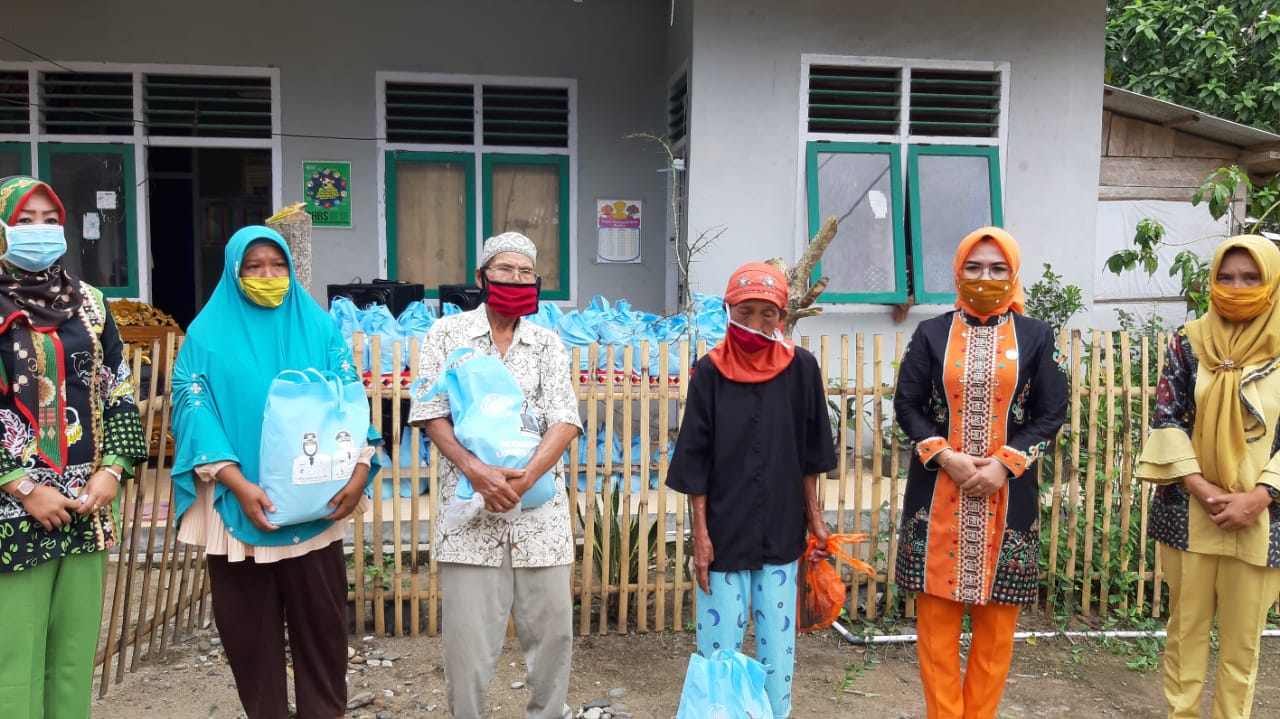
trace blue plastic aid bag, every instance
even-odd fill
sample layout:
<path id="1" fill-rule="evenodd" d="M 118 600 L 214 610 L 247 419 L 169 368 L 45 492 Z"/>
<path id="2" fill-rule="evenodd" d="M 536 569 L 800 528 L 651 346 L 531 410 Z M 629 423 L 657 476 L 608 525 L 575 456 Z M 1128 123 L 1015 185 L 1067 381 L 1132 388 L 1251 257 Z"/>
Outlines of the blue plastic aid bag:
<path id="1" fill-rule="evenodd" d="M 598 341 L 599 337 L 595 328 L 581 312 L 575 310 L 564 314 L 557 322 L 556 329 L 564 345 L 572 352 L 572 348 L 581 348 L 579 363 L 579 371 L 589 370 L 589 355 L 586 347 Z"/>
<path id="2" fill-rule="evenodd" d="M 721 649 L 715 651 L 709 659 L 697 654 L 691 655 L 676 719 L 717 719 L 731 717 L 735 719 L 771 719 L 774 715 L 765 687 L 766 669 L 761 663 L 736 651 Z"/>
<path id="3" fill-rule="evenodd" d="M 329 313 L 337 325 L 343 337 L 350 347 L 354 332 L 359 328 L 358 310 L 350 298 L 339 296 L 333 299 L 330 306 Z"/>
<path id="4" fill-rule="evenodd" d="M 443 391 L 449 399 L 454 433 L 459 443 L 487 465 L 515 468 L 524 468 L 541 442 L 541 426 L 532 412 L 516 379 L 498 357 L 481 354 L 472 348 L 460 348 L 450 354 L 436 383 L 422 398 L 426 400 Z M 521 499 L 521 508 L 529 509 L 542 505 L 555 495 L 554 468 L 538 478 Z M 470 480 L 460 473 L 456 494 L 459 499 L 468 500 L 475 496 Z"/>
<path id="5" fill-rule="evenodd" d="M 401 354 L 409 352 L 409 343 L 415 339 L 421 341 L 429 331 L 436 320 L 435 310 L 433 306 L 424 301 L 417 301 L 409 304 L 396 319 L 397 328 L 404 344 Z M 402 357 L 406 363 L 412 364 L 417 358 Z"/>
<path id="6" fill-rule="evenodd" d="M 361 382 L 344 382 L 334 373 L 310 369 L 305 372 L 289 370 L 280 373 L 270 384 L 264 412 L 259 454 L 259 483 L 277 509 L 267 515 L 270 522 L 282 526 L 307 522 L 324 517 L 334 510 L 327 504 L 348 482 L 367 443 L 370 424 L 370 405 Z"/>
<path id="7" fill-rule="evenodd" d="M 430 444 L 425 432 L 420 432 L 420 452 L 415 454 L 413 450 L 412 429 L 406 426 L 401 428 L 401 436 L 399 447 L 400 478 L 398 492 L 391 475 L 384 476 L 381 482 L 370 482 L 366 487 L 364 494 L 372 499 L 375 485 L 381 485 L 381 497 L 388 500 L 396 496 L 408 498 L 427 493 L 429 489 L 429 450 Z M 420 465 L 417 492 L 413 487 L 413 481 L 410 470 L 416 460 Z M 381 466 L 390 468 L 393 464 L 392 459 L 387 454 L 387 447 L 379 449 L 384 459 Z"/>
<path id="8" fill-rule="evenodd" d="M 542 301 L 539 305 L 539 311 L 536 313 L 525 318 L 532 323 L 555 331 L 561 318 L 564 314 L 562 310 L 554 302 Z"/>
<path id="9" fill-rule="evenodd" d="M 366 335 L 365 356 L 365 370 L 378 374 L 398 373 L 407 366 L 407 347 L 402 346 L 400 367 L 394 365 L 394 343 L 403 341 L 400 329 L 390 311 L 385 305 L 374 304 L 363 310 L 358 311 L 359 327 Z M 375 335 L 380 336 L 380 363 L 375 367 L 371 358 L 372 340 Z"/>

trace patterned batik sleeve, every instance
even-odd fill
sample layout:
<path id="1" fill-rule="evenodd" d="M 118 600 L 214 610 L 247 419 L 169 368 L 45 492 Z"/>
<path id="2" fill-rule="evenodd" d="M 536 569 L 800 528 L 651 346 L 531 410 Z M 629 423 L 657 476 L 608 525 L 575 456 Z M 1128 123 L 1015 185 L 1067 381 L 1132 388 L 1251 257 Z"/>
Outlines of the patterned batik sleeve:
<path id="1" fill-rule="evenodd" d="M 418 384 L 413 397 L 408 421 L 409 425 L 421 427 L 429 420 L 450 416 L 451 413 L 447 394 L 443 392 L 426 401 L 418 399 L 434 385 L 443 369 L 446 352 L 446 322 L 437 322 L 422 341 L 419 353 L 419 361 Z"/>
<path id="2" fill-rule="evenodd" d="M 915 331 L 905 350 L 899 365 L 897 381 L 893 402 L 895 417 L 899 426 L 911 442 L 920 461 L 927 467 L 933 467 L 932 462 L 938 454 L 949 447 L 945 437 L 938 434 L 938 427 L 931 415 L 929 407 L 931 399 L 933 369 L 924 322 Z"/>
<path id="3" fill-rule="evenodd" d="M 540 382 L 544 416 L 548 426 L 559 423 L 573 425 L 581 432 L 582 426 L 568 352 L 559 338 L 553 336 L 548 339 L 542 348 L 539 364 Z"/>
<path id="4" fill-rule="evenodd" d="M 1036 363 L 1032 369 L 1025 406 L 1026 421 L 1010 429 L 1008 444 L 998 448 L 992 457 L 1004 464 L 1013 477 L 1022 476 L 1046 450 L 1059 433 L 1065 420 L 1069 394 L 1065 359 L 1057 345 L 1050 328 L 1044 325 L 1040 351 L 1034 354 Z"/>
<path id="5" fill-rule="evenodd" d="M 118 329 L 110 312 L 106 312 L 101 337 L 103 365 L 99 368 L 99 400 L 102 404 L 103 430 L 100 451 L 102 464 L 119 464 L 131 477 L 134 463 L 147 459 L 148 448 L 138 409 L 134 399 L 134 389 L 130 369 L 123 355 L 123 346 Z"/>
<path id="6" fill-rule="evenodd" d="M 1170 340 L 1166 353 L 1166 360 L 1158 383 L 1151 431 L 1145 443 L 1135 473 L 1141 479 L 1159 484 L 1173 483 L 1188 475 L 1201 472 L 1191 441 L 1191 436 L 1196 416 L 1194 393 L 1194 380 L 1198 364 L 1184 329 L 1180 329 Z"/>

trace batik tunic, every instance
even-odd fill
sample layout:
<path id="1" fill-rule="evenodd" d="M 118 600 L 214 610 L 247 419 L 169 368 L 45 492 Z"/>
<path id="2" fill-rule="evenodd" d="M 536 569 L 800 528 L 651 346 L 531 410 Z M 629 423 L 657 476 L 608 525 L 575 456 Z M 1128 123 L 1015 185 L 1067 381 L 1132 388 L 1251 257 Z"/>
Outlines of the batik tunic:
<path id="1" fill-rule="evenodd" d="M 1038 598 L 1039 516 L 1037 473 L 1028 471 L 1063 425 L 1067 400 L 1067 381 L 1051 328 L 1046 323 L 1010 312 L 982 322 L 962 312 L 953 311 L 919 324 L 901 361 L 894 405 L 898 424 L 914 446 L 905 496 L 895 578 L 900 588 L 965 603 L 1030 604 Z M 936 460 L 947 448 L 976 457 L 992 457 L 1005 466 L 1009 478 L 1000 490 L 985 498 L 965 496 Z"/>
<path id="2" fill-rule="evenodd" d="M 1183 327 L 1171 339 L 1157 389 L 1152 428 L 1136 471 L 1138 477 L 1158 484 L 1151 505 L 1148 535 L 1156 541 L 1184 551 L 1233 557 L 1251 565 L 1280 568 L 1280 503 L 1272 502 L 1257 522 L 1237 531 L 1220 530 L 1205 510 L 1190 495 L 1180 482 L 1182 477 L 1202 471 L 1190 439 L 1197 416 L 1197 400 L 1212 379 L 1213 369 L 1200 364 Z M 1262 434 L 1247 442 L 1240 460 L 1240 477 L 1251 485 L 1263 484 L 1280 489 L 1280 374 L 1280 357 L 1258 365 L 1241 367 L 1241 395 L 1252 422 L 1262 427 Z"/>
<path id="3" fill-rule="evenodd" d="M 13 394 L 0 392 L 0 484 L 26 475 L 35 483 L 53 487 L 70 499 L 79 495 L 96 467 L 105 464 L 119 464 L 131 470 L 135 460 L 146 459 L 147 448 L 135 402 L 129 368 L 123 357 L 123 346 L 116 326 L 99 292 L 82 282 L 83 303 L 77 316 L 68 321 L 53 336 L 64 357 L 65 375 L 61 392 L 42 395 L 41 416 L 57 408 L 43 406 L 45 396 L 59 399 L 66 417 L 66 464 L 61 471 L 49 465 L 36 450 L 38 429 L 16 410 Z M 99 546 L 91 515 L 71 514 L 71 522 L 48 532 L 25 511 L 20 501 L 7 493 L 0 493 L 0 573 L 21 571 L 61 557 L 95 551 Z M 0 367 L 13 367 L 17 361 L 12 342 L 3 341 L 7 334 L 0 337 Z M 24 326 L 14 326 L 9 332 L 28 331 Z"/>

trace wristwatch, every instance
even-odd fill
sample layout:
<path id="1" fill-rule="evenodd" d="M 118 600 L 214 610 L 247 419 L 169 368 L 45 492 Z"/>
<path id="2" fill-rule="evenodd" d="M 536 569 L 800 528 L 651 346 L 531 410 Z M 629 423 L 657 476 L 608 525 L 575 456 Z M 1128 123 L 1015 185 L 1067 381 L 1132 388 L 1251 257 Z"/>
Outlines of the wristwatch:
<path id="1" fill-rule="evenodd" d="M 15 487 L 19 500 L 23 499 L 30 495 L 33 492 L 37 485 L 29 478 L 23 478 L 17 482 Z"/>
<path id="2" fill-rule="evenodd" d="M 1280 502 L 1280 489 L 1278 489 L 1269 485 L 1263 485 L 1265 488 L 1270 498 L 1273 503 Z"/>

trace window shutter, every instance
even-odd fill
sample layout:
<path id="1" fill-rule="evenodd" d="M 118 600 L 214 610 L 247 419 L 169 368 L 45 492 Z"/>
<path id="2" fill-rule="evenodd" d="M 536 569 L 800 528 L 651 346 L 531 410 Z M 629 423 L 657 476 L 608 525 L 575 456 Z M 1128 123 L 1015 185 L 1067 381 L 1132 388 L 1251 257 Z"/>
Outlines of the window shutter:
<path id="1" fill-rule="evenodd" d="M 915 69 L 911 75 L 910 110 L 909 124 L 911 135 L 925 135 L 992 138 L 998 137 L 1002 86 L 1000 73 L 988 71 L 928 70 Z"/>
<path id="2" fill-rule="evenodd" d="M 271 79 L 266 77 L 233 77 L 166 75 L 145 75 L 143 83 L 145 129 L 148 135 L 159 136 L 258 138 L 270 138 L 272 131 L 272 110 Z"/>
<path id="3" fill-rule="evenodd" d="M 0 133 L 26 134 L 30 132 L 29 111 L 30 98 L 28 75 L 27 71 L 0 71 Z"/>
<path id="4" fill-rule="evenodd" d="M 475 101 L 474 85 L 468 84 L 453 84 L 398 82 L 386 82 L 385 139 L 389 142 L 429 144 L 458 144 L 469 145 L 474 143 Z"/>
<path id="5" fill-rule="evenodd" d="M 127 73 L 81 73 L 60 72 L 41 74 L 40 101 L 42 108 L 42 131 L 51 134 L 129 135 L 133 134 L 133 77 Z"/>
<path id="6" fill-rule="evenodd" d="M 688 133 L 688 72 L 681 74 L 672 84 L 668 91 L 667 118 L 667 141 L 670 146 L 675 147 L 686 138 Z"/>
<path id="7" fill-rule="evenodd" d="M 846 66 L 815 66 L 810 67 L 808 94 L 808 132 L 820 133 L 863 134 L 896 134 L 899 128 L 902 93 L 902 70 L 898 68 L 885 68 Z"/>
<path id="8" fill-rule="evenodd" d="M 485 145 L 568 148 L 569 144 L 569 92 L 567 88 L 556 87 L 502 86 L 484 85 L 483 90 L 483 140 Z"/>

